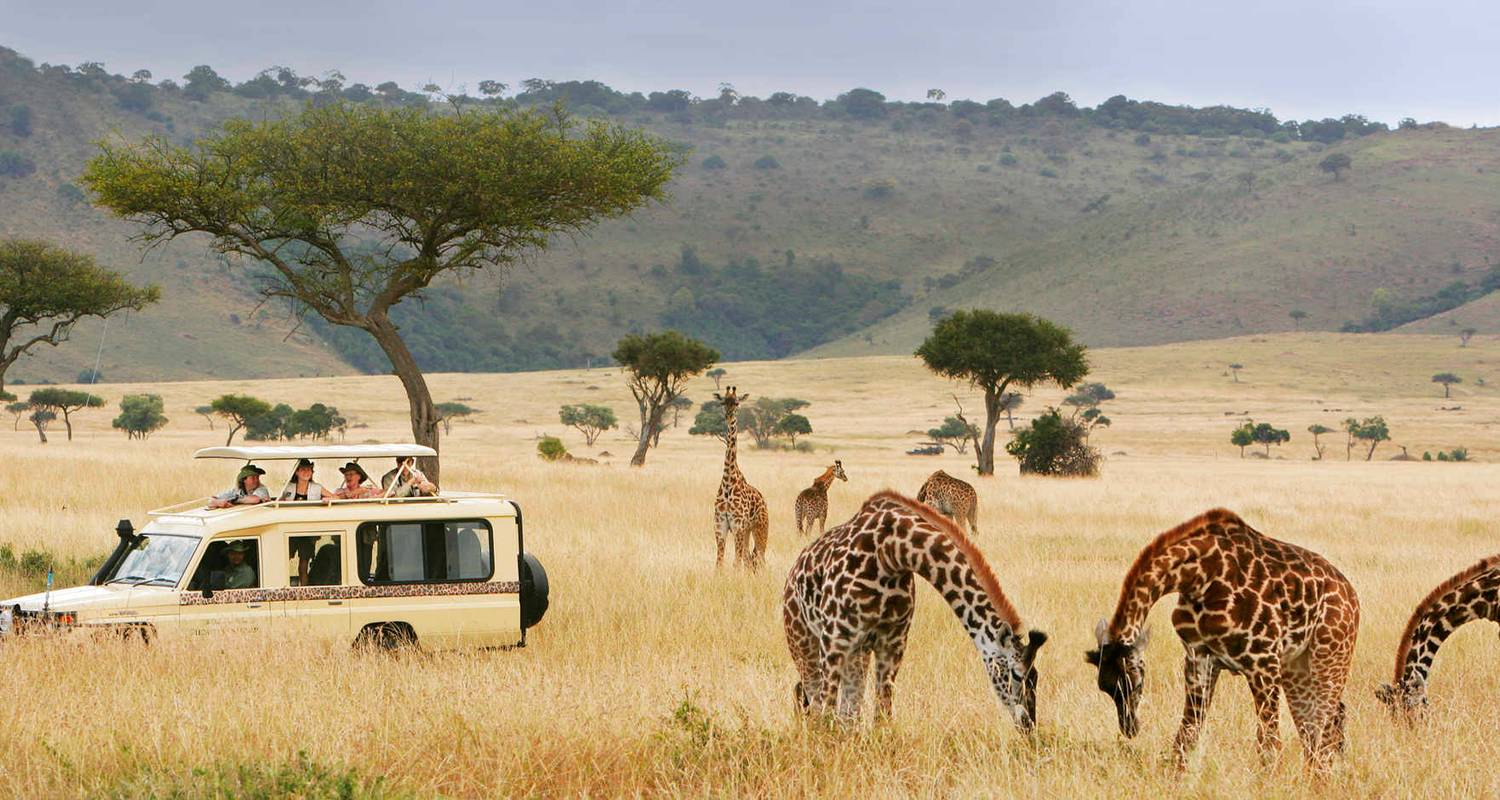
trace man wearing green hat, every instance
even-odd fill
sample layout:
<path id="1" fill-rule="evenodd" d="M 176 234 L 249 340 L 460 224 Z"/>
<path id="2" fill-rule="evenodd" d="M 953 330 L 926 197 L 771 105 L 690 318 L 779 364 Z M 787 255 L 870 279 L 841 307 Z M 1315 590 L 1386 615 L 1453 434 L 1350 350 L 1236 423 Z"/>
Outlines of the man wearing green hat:
<path id="1" fill-rule="evenodd" d="M 238 473 L 235 488 L 213 497 L 209 505 L 210 508 L 226 508 L 236 505 L 256 504 L 270 500 L 269 491 L 261 484 L 260 477 L 265 474 L 264 470 L 252 464 L 246 464 Z"/>
<path id="2" fill-rule="evenodd" d="M 230 589 L 254 588 L 256 584 L 256 577 L 254 569 L 245 561 L 249 548 L 245 542 L 237 540 L 228 544 L 224 550 L 227 563 L 224 570 L 225 582 L 223 588 Z"/>

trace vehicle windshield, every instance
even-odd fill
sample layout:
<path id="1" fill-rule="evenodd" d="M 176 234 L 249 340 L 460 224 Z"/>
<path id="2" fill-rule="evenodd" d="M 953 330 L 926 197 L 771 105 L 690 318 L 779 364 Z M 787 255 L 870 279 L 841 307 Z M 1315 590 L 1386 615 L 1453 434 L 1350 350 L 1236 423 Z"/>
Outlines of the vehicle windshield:
<path id="1" fill-rule="evenodd" d="M 127 551 L 103 582 L 107 584 L 120 583 L 132 585 L 151 585 L 174 586 L 179 582 L 200 541 L 197 537 L 154 534 L 141 535 L 136 544 Z"/>

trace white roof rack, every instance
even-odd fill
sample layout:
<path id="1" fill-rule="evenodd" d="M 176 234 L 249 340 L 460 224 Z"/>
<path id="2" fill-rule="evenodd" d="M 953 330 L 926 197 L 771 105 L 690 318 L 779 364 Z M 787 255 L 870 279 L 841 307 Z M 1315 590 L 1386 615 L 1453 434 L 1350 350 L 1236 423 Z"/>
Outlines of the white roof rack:
<path id="1" fill-rule="evenodd" d="M 231 459 L 249 461 L 295 460 L 300 459 L 341 459 L 423 457 L 435 457 L 438 453 L 430 447 L 414 444 L 370 444 L 358 445 L 331 444 L 304 446 L 234 446 L 212 447 L 197 450 L 194 454 L 194 459 Z"/>

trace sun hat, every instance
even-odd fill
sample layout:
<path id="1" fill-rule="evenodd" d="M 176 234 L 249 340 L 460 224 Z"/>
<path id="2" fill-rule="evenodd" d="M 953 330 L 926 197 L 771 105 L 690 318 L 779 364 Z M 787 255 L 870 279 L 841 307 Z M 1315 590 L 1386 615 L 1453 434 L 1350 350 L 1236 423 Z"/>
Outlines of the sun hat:
<path id="1" fill-rule="evenodd" d="M 362 481 L 369 481 L 369 476 L 358 463 L 351 461 L 342 466 L 340 469 L 341 474 L 346 474 L 352 471 L 360 475 Z"/>
<path id="2" fill-rule="evenodd" d="M 294 474 L 298 470 L 305 466 L 309 468 L 315 468 L 313 461 L 307 458 L 300 458 L 297 462 L 293 470 Z"/>
<path id="3" fill-rule="evenodd" d="M 249 546 L 242 540 L 234 540 L 225 546 L 225 552 L 236 552 L 244 554 L 249 552 Z"/>
<path id="4" fill-rule="evenodd" d="M 241 468 L 236 479 L 241 480 L 251 475 L 261 476 L 266 474 L 265 470 L 253 464 L 247 464 Z"/>

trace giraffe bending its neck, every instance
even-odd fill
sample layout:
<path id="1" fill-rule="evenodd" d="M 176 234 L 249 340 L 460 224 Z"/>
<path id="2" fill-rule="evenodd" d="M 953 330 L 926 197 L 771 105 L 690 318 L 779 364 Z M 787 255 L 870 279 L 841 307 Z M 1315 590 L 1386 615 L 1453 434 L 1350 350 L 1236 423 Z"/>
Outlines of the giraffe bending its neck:
<path id="1" fill-rule="evenodd" d="M 847 481 L 841 461 L 837 460 L 813 481 L 812 486 L 799 492 L 794 505 L 794 509 L 798 534 L 804 533 L 804 521 L 806 525 L 806 531 L 811 531 L 814 521 L 818 526 L 817 530 L 821 534 L 826 528 L 826 520 L 828 505 L 828 488 L 835 479 Z"/>
<path id="2" fill-rule="evenodd" d="M 916 499 L 933 507 L 960 525 L 968 525 L 970 535 L 977 535 L 977 493 L 972 485 L 941 470 L 931 474 L 917 493 Z"/>
<path id="3" fill-rule="evenodd" d="M 894 680 L 901 664 L 914 608 L 914 576 L 921 576 L 943 596 L 977 648 L 999 701 L 1019 728 L 1027 732 L 1035 725 L 1036 652 L 1047 636 L 1033 629 L 1023 642 L 1021 621 L 980 552 L 956 525 L 929 506 L 889 491 L 872 496 L 851 520 L 827 532 L 804 549 L 788 575 L 784 591 L 783 619 L 789 650 L 801 678 L 793 693 L 801 709 L 825 714 L 833 710 L 843 722 L 858 718 L 867 670 L 873 658 L 877 716 L 884 718 L 890 715 Z"/>
<path id="4" fill-rule="evenodd" d="M 1100 621 L 1096 632 L 1099 648 L 1088 653 L 1087 660 L 1098 667 L 1098 686 L 1114 700 L 1121 731 L 1130 738 L 1138 731 L 1137 711 L 1144 681 L 1145 617 L 1163 595 L 1178 593 L 1172 623 L 1185 648 L 1186 709 L 1172 749 L 1179 768 L 1196 744 L 1221 671 L 1246 676 L 1259 720 L 1257 741 L 1263 757 L 1269 760 L 1279 748 L 1278 719 L 1281 694 L 1285 693 L 1308 761 L 1321 772 L 1343 747 L 1345 710 L 1341 697 L 1349 672 L 1359 623 L 1359 602 L 1350 582 L 1324 558 L 1314 552 L 1261 535 L 1230 511 L 1216 508 L 1161 534 L 1143 549 L 1127 573 L 1113 618 Z"/>
<path id="5" fill-rule="evenodd" d="M 1424 598 L 1413 613 L 1398 644 L 1393 682 L 1376 689 L 1377 697 L 1393 711 L 1409 721 L 1413 721 L 1425 713 L 1428 701 L 1427 684 L 1436 654 L 1446 639 L 1460 627 L 1472 621 L 1487 620 L 1500 623 L 1500 554 L 1484 559 L 1444 581 Z"/>
<path id="6" fill-rule="evenodd" d="M 715 398 L 723 404 L 726 421 L 726 452 L 721 482 L 714 505 L 715 534 L 717 551 L 716 565 L 722 566 L 726 540 L 732 537 L 735 545 L 735 562 L 755 570 L 762 564 L 768 538 L 768 511 L 763 495 L 746 481 L 737 464 L 737 432 L 736 409 L 749 395 L 736 395 L 736 387 L 730 386 L 722 395 L 715 393 Z"/>

